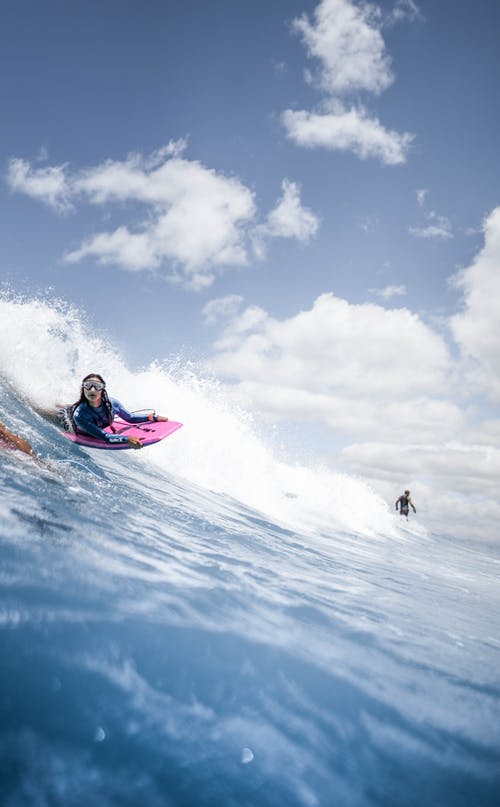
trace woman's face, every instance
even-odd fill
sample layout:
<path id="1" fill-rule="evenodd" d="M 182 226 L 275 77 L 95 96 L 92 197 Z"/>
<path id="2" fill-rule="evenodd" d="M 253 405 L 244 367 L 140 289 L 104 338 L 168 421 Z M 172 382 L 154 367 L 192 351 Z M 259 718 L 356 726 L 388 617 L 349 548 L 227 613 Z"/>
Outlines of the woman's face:
<path id="1" fill-rule="evenodd" d="M 103 385 L 99 378 L 92 376 L 83 383 L 83 391 L 85 398 L 90 405 L 94 407 L 100 406 L 101 402 Z M 102 388 L 100 390 L 96 387 Z"/>

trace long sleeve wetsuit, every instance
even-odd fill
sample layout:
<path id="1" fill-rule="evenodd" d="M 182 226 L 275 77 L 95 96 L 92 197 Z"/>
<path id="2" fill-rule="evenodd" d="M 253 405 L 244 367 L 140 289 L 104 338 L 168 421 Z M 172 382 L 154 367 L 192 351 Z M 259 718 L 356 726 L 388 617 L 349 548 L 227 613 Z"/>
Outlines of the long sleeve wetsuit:
<path id="1" fill-rule="evenodd" d="M 114 434 L 110 434 L 104 431 L 104 427 L 109 425 L 108 414 L 104 406 L 94 407 L 85 402 L 81 402 L 73 413 L 73 419 L 79 431 L 83 432 L 97 439 L 106 441 L 108 443 L 125 443 L 129 441 L 127 435 Z M 149 421 L 149 415 L 140 414 L 133 414 L 128 412 L 118 400 L 110 398 L 110 402 L 112 407 L 112 412 L 114 417 L 118 415 L 124 420 L 129 423 L 141 423 Z"/>

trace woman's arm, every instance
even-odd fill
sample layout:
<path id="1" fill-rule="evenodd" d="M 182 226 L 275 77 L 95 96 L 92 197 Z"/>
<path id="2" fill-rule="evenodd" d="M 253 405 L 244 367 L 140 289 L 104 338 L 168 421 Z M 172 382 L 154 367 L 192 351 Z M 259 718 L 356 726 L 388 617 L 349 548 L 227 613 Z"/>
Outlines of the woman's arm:
<path id="1" fill-rule="evenodd" d="M 97 439 L 110 443 L 128 443 L 130 439 L 123 435 L 115 434 L 111 434 L 105 431 L 96 424 L 93 418 L 89 407 L 86 404 L 78 406 L 73 415 L 73 418 L 79 430 Z"/>
<path id="2" fill-rule="evenodd" d="M 135 414 L 131 413 L 116 399 L 112 399 L 113 413 L 119 415 L 124 420 L 129 423 L 135 424 L 136 423 L 142 423 L 150 421 L 158 422 L 159 421 L 168 421 L 168 418 L 160 415 L 144 414 Z"/>
<path id="3" fill-rule="evenodd" d="M 11 445 L 16 449 L 21 451 L 31 456 L 34 456 L 34 451 L 31 445 L 27 441 L 15 434 L 9 431 L 5 425 L 0 422 L 0 439 Z"/>

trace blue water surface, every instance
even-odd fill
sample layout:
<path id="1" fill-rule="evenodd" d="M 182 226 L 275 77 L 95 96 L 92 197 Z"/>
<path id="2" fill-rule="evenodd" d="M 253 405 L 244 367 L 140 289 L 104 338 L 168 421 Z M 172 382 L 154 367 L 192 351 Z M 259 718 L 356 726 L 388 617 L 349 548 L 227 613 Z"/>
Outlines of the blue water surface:
<path id="1" fill-rule="evenodd" d="M 15 452 L 0 451 L 0 550 L 1 568 L 0 649 L 0 805 L 40 805 L 53 807 L 204 805 L 216 807 L 419 805 L 492 807 L 500 802 L 500 550 L 442 535 L 417 536 L 409 528 L 396 538 L 325 530 L 309 536 L 273 523 L 262 513 L 161 470 L 151 471 L 137 452 L 93 452 L 72 445 L 19 401 L 9 413 L 11 425 L 20 414 L 38 433 L 36 450 L 50 460 L 44 467 Z M 160 446 L 143 451 L 167 450 L 171 437 Z"/>

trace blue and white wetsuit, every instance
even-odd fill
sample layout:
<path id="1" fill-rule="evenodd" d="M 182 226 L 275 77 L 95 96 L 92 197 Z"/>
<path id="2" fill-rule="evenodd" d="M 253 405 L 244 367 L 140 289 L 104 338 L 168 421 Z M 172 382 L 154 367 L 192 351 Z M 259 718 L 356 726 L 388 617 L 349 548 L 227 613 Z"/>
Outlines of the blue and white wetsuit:
<path id="1" fill-rule="evenodd" d="M 73 420 L 79 431 L 98 439 L 106 441 L 108 443 L 125 443 L 129 441 L 126 435 L 110 434 L 104 431 L 104 427 L 109 425 L 108 413 L 103 403 L 98 407 L 93 407 L 85 402 L 81 402 L 73 413 Z M 147 422 L 150 417 L 146 414 L 135 414 L 129 413 L 117 399 L 110 398 L 113 416 L 119 416 L 128 423 L 140 423 Z M 156 415 L 154 418 L 156 422 Z"/>

